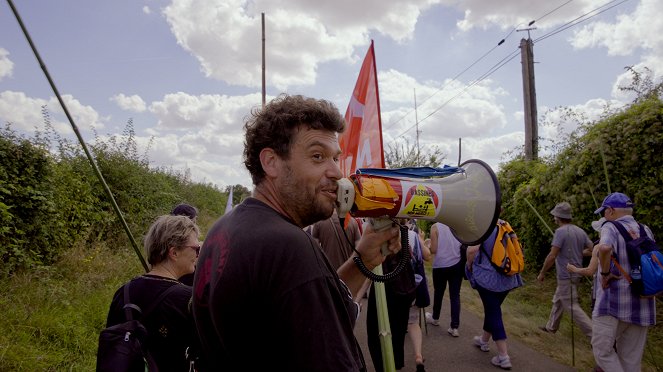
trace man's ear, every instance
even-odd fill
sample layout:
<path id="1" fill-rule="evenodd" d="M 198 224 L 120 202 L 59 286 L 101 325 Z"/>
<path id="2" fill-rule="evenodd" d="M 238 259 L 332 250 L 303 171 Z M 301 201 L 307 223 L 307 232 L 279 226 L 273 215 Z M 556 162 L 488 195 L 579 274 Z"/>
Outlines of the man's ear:
<path id="1" fill-rule="evenodd" d="M 261 165 L 265 173 L 269 178 L 273 178 L 277 176 L 280 170 L 280 165 L 281 159 L 272 148 L 263 148 L 260 153 L 260 157 Z"/>

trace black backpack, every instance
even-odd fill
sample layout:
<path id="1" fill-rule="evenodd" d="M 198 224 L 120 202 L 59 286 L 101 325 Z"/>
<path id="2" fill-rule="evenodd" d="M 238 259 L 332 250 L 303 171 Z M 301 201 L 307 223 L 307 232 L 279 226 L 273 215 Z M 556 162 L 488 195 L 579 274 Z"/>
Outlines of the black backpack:
<path id="1" fill-rule="evenodd" d="M 126 321 L 104 329 L 100 333 L 98 346 L 96 372 L 117 372 L 152 371 L 159 371 L 156 363 L 149 353 L 146 344 L 148 332 L 140 320 L 133 319 L 132 310 L 136 310 L 141 315 L 141 319 L 145 319 L 177 285 L 172 286 L 162 292 L 153 304 L 148 307 L 146 312 L 142 313 L 140 307 L 130 302 L 129 296 L 130 280 L 124 287 L 124 308 Z"/>

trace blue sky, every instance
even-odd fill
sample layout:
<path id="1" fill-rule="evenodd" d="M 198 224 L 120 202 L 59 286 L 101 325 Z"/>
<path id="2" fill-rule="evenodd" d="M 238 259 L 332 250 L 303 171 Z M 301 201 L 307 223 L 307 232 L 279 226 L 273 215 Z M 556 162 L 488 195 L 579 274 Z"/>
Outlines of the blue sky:
<path id="1" fill-rule="evenodd" d="M 463 159 L 480 158 L 497 170 L 505 152 L 522 145 L 524 136 L 520 54 L 476 84 L 470 85 L 506 57 L 518 52 L 519 41 L 528 33 L 513 31 L 535 21 L 531 36 L 535 41 L 588 12 L 593 17 L 534 44 L 538 113 L 543 146 L 574 128 L 574 123 L 562 121 L 556 107 L 571 107 L 594 119 L 607 104 L 617 108 L 633 99 L 615 88 L 627 81 L 624 66 L 647 67 L 660 77 L 663 72 L 663 3 L 659 0 L 598 1 L 594 0 L 527 1 L 523 0 L 409 0 L 324 1 L 302 0 L 163 0 L 96 2 L 77 0 L 14 2 L 86 141 L 92 142 L 95 130 L 100 136 L 120 135 L 128 119 L 133 119 L 139 145 L 144 149 L 151 137 L 155 140 L 147 154 L 153 165 L 190 171 L 192 179 L 224 186 L 239 183 L 251 188 L 251 181 L 242 164 L 242 125 L 247 114 L 261 103 L 261 12 L 266 13 L 267 91 L 270 98 L 284 92 L 332 100 L 344 114 L 370 39 L 374 40 L 381 102 L 384 143 L 393 145 L 415 140 L 414 94 L 416 90 L 421 147 L 439 146 L 450 164 L 456 163 L 458 138 L 463 137 Z M 58 132 L 71 137 L 71 130 L 6 1 L 0 4 L 0 120 L 29 135 L 43 126 L 40 107 L 47 104 Z M 560 123 L 559 129 L 546 123 Z"/>

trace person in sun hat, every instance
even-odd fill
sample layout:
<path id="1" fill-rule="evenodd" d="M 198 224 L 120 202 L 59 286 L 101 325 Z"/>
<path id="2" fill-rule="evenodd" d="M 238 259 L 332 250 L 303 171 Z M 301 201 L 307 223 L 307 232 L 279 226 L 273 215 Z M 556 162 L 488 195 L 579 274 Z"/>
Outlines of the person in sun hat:
<path id="1" fill-rule="evenodd" d="M 555 222 L 559 227 L 555 230 L 550 251 L 537 278 L 538 282 L 543 282 L 547 271 L 555 264 L 557 283 L 556 290 L 552 300 L 553 304 L 547 324 L 538 328 L 545 332 L 554 333 L 558 330 L 564 311 L 572 313 L 574 322 L 589 339 L 592 335 L 592 322 L 579 305 L 577 296 L 578 292 L 576 285 L 579 280 L 579 276 L 567 271 L 567 264 L 571 263 L 576 266 L 582 266 L 583 249 L 593 249 L 593 244 L 584 230 L 572 223 L 572 206 L 567 202 L 559 202 L 550 212 Z"/>
<path id="2" fill-rule="evenodd" d="M 613 255 L 625 272 L 629 273 L 631 269 L 626 248 L 626 243 L 614 223 L 605 223 L 601 226 L 599 247 L 599 271 L 602 285 L 597 288 L 596 301 L 592 315 L 593 326 L 592 349 L 597 365 L 606 371 L 640 371 L 642 358 L 647 336 L 648 327 L 656 325 L 656 306 L 654 297 L 644 298 L 633 294 L 626 278 L 620 275 L 618 269 L 610 262 Z M 608 221 L 613 221 L 622 225 L 633 238 L 639 238 L 642 231 L 654 241 L 654 236 L 648 227 L 637 222 L 632 215 L 634 204 L 628 196 L 622 193 L 616 192 L 607 196 L 595 213 L 600 214 Z"/>

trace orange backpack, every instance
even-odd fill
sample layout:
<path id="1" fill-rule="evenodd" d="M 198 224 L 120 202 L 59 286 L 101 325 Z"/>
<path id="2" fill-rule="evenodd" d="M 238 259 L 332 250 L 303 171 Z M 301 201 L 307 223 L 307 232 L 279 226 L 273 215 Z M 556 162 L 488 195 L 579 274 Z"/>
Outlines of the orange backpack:
<path id="1" fill-rule="evenodd" d="M 498 228 L 493 247 L 491 258 L 491 265 L 501 274 L 510 276 L 522 272 L 525 266 L 523 250 L 521 245 L 515 233 L 507 221 L 500 221 L 497 225 Z M 488 256 L 482 242 L 481 249 Z"/>

